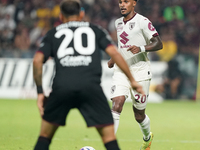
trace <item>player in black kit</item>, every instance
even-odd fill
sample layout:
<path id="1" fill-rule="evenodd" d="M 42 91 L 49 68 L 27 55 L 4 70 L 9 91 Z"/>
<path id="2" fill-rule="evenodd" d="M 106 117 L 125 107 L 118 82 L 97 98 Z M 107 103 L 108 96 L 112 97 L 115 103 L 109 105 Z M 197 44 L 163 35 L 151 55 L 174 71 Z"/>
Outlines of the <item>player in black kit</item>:
<path id="1" fill-rule="evenodd" d="M 81 11 L 80 0 L 65 0 L 61 2 L 60 7 L 61 12 L 60 19 L 64 23 L 50 30 L 45 36 L 41 44 L 39 49 L 36 53 L 33 60 L 33 72 L 38 94 L 37 103 L 42 119 L 40 135 L 35 146 L 34 150 L 48 150 L 53 136 L 58 127 L 59 126 L 65 126 L 66 117 L 72 108 L 77 108 L 85 119 L 88 127 L 94 126 L 98 131 L 107 150 L 119 150 L 114 132 L 113 119 L 109 105 L 100 85 L 101 72 L 101 50 L 105 50 L 112 58 L 115 62 L 125 73 L 129 79 L 133 88 L 144 95 L 142 88 L 134 79 L 131 74 L 127 65 L 121 55 L 117 51 L 111 39 L 106 31 L 100 27 L 87 22 L 81 22 L 83 15 Z M 43 93 L 42 84 L 42 67 L 43 65 L 49 57 L 53 57 L 56 65 L 56 73 L 53 81 L 52 90 L 44 108 L 44 103 L 46 99 Z"/>

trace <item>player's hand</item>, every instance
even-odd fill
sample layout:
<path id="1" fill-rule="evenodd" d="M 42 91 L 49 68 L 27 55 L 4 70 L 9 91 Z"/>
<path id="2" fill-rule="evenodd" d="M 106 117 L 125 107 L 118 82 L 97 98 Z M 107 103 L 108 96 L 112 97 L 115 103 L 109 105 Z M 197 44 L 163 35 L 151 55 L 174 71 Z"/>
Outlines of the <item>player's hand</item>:
<path id="1" fill-rule="evenodd" d="M 126 50 L 132 52 L 134 54 L 141 52 L 140 47 L 138 47 L 134 45 L 130 47 Z"/>
<path id="2" fill-rule="evenodd" d="M 136 90 L 136 91 L 144 96 L 145 94 L 145 92 L 144 92 L 142 87 L 138 82 L 134 81 L 130 83 L 132 84 L 131 85 L 134 90 Z"/>
<path id="3" fill-rule="evenodd" d="M 108 67 L 111 68 L 114 66 L 114 62 L 111 58 L 108 62 Z"/>
<path id="4" fill-rule="evenodd" d="M 42 94 L 38 94 L 37 103 L 38 108 L 41 116 L 43 116 L 44 112 L 44 104 L 46 97 L 45 98 L 44 94 L 40 93 Z"/>

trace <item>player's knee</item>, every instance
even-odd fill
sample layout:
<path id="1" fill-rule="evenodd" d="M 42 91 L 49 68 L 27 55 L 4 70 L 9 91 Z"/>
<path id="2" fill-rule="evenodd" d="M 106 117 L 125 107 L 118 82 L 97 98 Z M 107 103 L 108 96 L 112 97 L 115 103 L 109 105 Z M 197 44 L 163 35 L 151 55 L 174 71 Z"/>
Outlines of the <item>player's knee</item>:
<path id="1" fill-rule="evenodd" d="M 107 143 L 108 142 L 116 139 L 116 137 L 114 133 L 114 125 L 108 125 L 110 126 L 106 126 L 101 128 L 96 128 L 100 135 L 104 143 Z"/>
<path id="2" fill-rule="evenodd" d="M 42 132 L 44 133 L 40 133 L 40 136 L 50 139 L 51 139 L 51 136 L 49 134 Z"/>
<path id="3" fill-rule="evenodd" d="M 113 103 L 112 110 L 116 112 L 121 113 L 125 100 L 125 97 L 124 96 L 120 96 L 122 97 L 114 98 L 112 99 Z"/>
<path id="4" fill-rule="evenodd" d="M 135 120 L 139 123 L 140 123 L 145 119 L 145 115 L 141 114 L 135 114 Z"/>
<path id="5" fill-rule="evenodd" d="M 141 117 L 136 117 L 135 120 L 139 123 L 141 123 L 144 119 Z"/>
<path id="6" fill-rule="evenodd" d="M 140 123 L 144 120 L 142 118 L 135 118 L 138 123 Z"/>
<path id="7" fill-rule="evenodd" d="M 52 138 L 55 132 L 50 130 L 48 131 L 42 131 L 40 132 L 40 136 L 50 139 Z"/>
<path id="8" fill-rule="evenodd" d="M 115 103 L 112 108 L 112 110 L 116 112 L 121 113 L 123 105 L 122 105 L 119 103 Z"/>

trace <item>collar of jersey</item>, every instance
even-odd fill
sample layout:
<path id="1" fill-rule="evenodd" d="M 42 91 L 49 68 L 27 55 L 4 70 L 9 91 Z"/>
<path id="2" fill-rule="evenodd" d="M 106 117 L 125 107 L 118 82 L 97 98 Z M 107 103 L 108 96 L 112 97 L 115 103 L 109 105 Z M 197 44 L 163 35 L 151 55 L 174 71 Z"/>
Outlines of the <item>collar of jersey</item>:
<path id="1" fill-rule="evenodd" d="M 126 21 L 125 22 L 123 18 L 124 25 L 125 24 L 129 21 L 134 18 L 137 13 L 135 11 L 135 14 L 128 20 Z"/>

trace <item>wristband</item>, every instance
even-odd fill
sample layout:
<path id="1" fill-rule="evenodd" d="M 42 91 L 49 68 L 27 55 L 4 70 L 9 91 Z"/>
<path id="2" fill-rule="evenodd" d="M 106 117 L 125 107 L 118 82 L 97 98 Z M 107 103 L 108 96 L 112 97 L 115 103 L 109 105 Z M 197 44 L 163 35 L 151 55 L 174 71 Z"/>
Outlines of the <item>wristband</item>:
<path id="1" fill-rule="evenodd" d="M 145 47 L 144 46 L 140 46 L 141 53 L 142 52 L 146 52 Z"/>
<path id="2" fill-rule="evenodd" d="M 42 86 L 37 86 L 37 93 L 39 94 L 43 93 L 43 90 Z"/>

